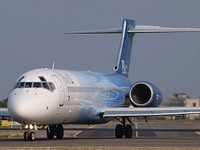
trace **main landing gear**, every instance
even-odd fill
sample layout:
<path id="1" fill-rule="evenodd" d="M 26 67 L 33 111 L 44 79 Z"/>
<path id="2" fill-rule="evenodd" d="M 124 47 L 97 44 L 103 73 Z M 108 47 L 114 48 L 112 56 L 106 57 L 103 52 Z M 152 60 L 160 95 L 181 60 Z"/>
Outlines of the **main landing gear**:
<path id="1" fill-rule="evenodd" d="M 57 139 L 63 139 L 64 134 L 64 130 L 62 125 L 49 125 L 46 132 L 48 140 L 49 139 L 53 139 L 54 137 L 55 135 Z"/>
<path id="2" fill-rule="evenodd" d="M 117 124 L 115 130 L 115 134 L 116 138 L 122 138 L 124 134 L 126 138 L 132 138 L 132 134 L 133 130 L 132 132 L 132 126 L 133 124 L 129 118 L 127 118 L 123 117 L 122 120 L 121 120 L 117 118 L 116 119 L 121 122 L 121 124 Z M 130 123 L 131 124 L 127 124 L 126 126 L 126 118 Z"/>

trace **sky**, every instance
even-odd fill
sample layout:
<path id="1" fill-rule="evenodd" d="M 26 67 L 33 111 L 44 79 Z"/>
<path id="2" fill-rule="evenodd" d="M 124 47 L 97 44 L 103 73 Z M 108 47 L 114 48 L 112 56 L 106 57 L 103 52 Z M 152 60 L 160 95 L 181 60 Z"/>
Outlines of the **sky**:
<path id="1" fill-rule="evenodd" d="M 66 31 L 99 29 L 116 28 L 121 27 L 123 19 L 127 18 L 136 20 L 136 25 L 155 25 L 171 27 L 200 27 L 200 21 L 199 17 L 200 11 L 200 0 L 99 0 L 25 0 L 0 0 L 0 99 L 7 98 L 9 94 L 14 86 L 17 79 L 20 75 L 32 69 L 41 68 L 51 68 L 54 61 L 56 69 L 83 70 L 89 70 L 103 72 L 112 72 L 115 64 L 120 43 L 121 35 L 64 35 Z M 142 81 L 148 81 L 158 86 L 166 98 L 173 93 L 186 93 L 192 98 L 200 98 L 200 71 L 199 67 L 200 61 L 200 33 L 174 33 L 172 34 L 140 34 L 135 35 L 133 43 L 133 49 L 131 59 L 131 66 L 129 74 L 129 78 L 131 82 Z"/>

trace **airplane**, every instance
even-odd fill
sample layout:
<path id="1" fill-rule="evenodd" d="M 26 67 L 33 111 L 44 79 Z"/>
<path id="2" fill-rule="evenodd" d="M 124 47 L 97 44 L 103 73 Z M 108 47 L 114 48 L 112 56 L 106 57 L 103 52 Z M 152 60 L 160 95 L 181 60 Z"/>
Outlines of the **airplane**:
<path id="1" fill-rule="evenodd" d="M 146 33 L 162 33 L 185 32 L 200 32 L 200 28 L 169 28 L 157 26 L 150 26 L 136 25 L 135 20 L 123 19 L 122 29 L 111 29 L 87 31 L 74 31 L 66 33 L 64 35 L 77 34 L 122 34 L 121 42 L 119 50 L 116 64 L 114 67 L 114 71 L 110 73 L 103 73 L 91 71 L 79 71 L 55 69 L 54 67 L 50 69 L 44 68 L 31 70 L 21 75 L 17 80 L 15 86 L 11 92 L 8 99 L 8 112 L 15 120 L 23 125 L 26 130 L 24 132 L 24 141 L 33 141 L 35 138 L 35 132 L 38 126 L 47 127 L 46 131 L 47 139 L 54 139 L 54 137 L 61 140 L 64 136 L 63 124 L 99 124 L 106 123 L 115 118 L 119 121 L 115 129 L 115 134 L 116 138 L 121 138 L 125 135 L 125 138 L 132 138 L 132 124 L 131 117 L 139 117 L 158 116 L 184 114 L 200 113 L 200 108 L 172 107 L 157 107 L 161 104 L 163 97 L 159 88 L 153 84 L 147 81 L 139 81 L 133 84 L 128 78 L 130 63 L 133 37 L 135 34 Z"/>

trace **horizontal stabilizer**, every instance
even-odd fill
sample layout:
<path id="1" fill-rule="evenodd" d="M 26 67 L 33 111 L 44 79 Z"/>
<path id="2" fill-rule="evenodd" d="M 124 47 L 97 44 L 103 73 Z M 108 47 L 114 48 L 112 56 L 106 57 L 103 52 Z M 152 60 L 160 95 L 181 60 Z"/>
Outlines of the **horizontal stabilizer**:
<path id="1" fill-rule="evenodd" d="M 155 26 L 149 26 L 140 25 L 136 26 L 134 29 L 127 31 L 130 33 L 166 33 L 181 32 L 200 32 L 200 28 L 171 28 L 167 27 Z"/>
<path id="2" fill-rule="evenodd" d="M 200 28 L 174 28 L 157 26 L 147 25 L 137 25 L 136 27 L 136 23 L 135 20 L 125 19 L 124 19 L 122 24 L 122 28 L 103 29 L 97 30 L 76 31 L 71 31 L 63 34 L 66 34 L 64 35 L 73 34 L 84 34 L 89 35 L 93 34 L 97 35 L 102 34 L 121 34 L 121 38 L 120 47 L 118 54 L 117 60 L 115 65 L 113 69 L 114 69 L 114 73 L 122 75 L 126 77 L 128 77 L 131 59 L 132 45 L 133 41 L 133 37 L 135 34 L 142 33 L 168 33 L 187 32 L 200 32 Z"/>
<path id="3" fill-rule="evenodd" d="M 200 32 L 200 28 L 175 28 L 165 27 L 157 26 L 141 25 L 136 25 L 134 29 L 130 29 L 129 28 L 128 33 L 134 33 L 132 34 L 139 33 L 167 33 L 184 32 Z M 74 31 L 63 33 L 66 34 L 118 34 L 122 33 L 122 29 L 121 28 L 117 28 L 115 29 L 109 29 L 95 30 L 79 31 Z"/>
<path id="4" fill-rule="evenodd" d="M 116 28 L 118 29 L 109 29 L 95 30 L 81 31 L 72 31 L 64 33 L 65 34 L 118 34 L 122 33 L 122 29 L 120 28 Z"/>

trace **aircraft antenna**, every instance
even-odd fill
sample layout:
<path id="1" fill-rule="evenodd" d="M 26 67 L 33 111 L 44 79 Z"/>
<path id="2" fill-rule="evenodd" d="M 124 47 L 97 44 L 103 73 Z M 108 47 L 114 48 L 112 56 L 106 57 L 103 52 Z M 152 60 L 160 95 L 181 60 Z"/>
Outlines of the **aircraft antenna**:
<path id="1" fill-rule="evenodd" d="M 53 62 L 52 69 L 53 71 L 55 67 L 55 62 Z"/>

